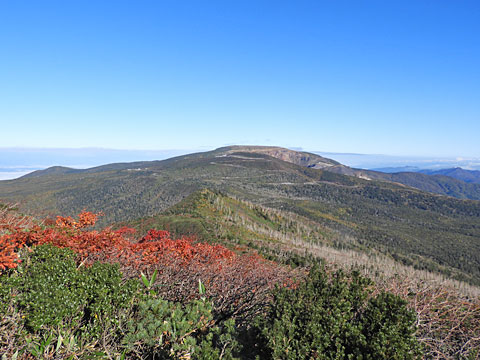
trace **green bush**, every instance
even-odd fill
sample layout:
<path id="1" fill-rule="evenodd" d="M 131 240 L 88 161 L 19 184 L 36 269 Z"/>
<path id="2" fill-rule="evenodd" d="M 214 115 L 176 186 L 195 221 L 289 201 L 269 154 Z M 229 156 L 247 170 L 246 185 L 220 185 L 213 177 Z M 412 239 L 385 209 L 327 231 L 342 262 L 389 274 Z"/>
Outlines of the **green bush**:
<path id="1" fill-rule="evenodd" d="M 5 336 L 5 343 L 15 341 L 15 349 L 21 354 L 29 354 L 39 358 L 54 354 L 58 358 L 76 356 L 80 358 L 98 355 L 100 359 L 109 354 L 119 357 L 123 354 L 127 358 L 177 359 L 190 356 L 194 359 L 215 359 L 221 356 L 225 359 L 234 359 L 234 352 L 238 353 L 239 346 L 236 340 L 236 331 L 233 318 L 216 325 L 212 313 L 212 305 L 209 301 L 197 300 L 182 304 L 159 299 L 151 291 L 139 291 L 140 280 L 124 281 L 117 265 L 97 263 L 87 267 L 76 264 L 74 252 L 48 245 L 36 246 L 24 259 L 22 265 L 15 270 L 4 274 L 0 278 L 0 314 L 10 321 L 1 322 L 0 328 L 13 332 Z"/>
<path id="2" fill-rule="evenodd" d="M 58 248 L 50 245 L 43 245 L 34 248 L 33 252 L 19 270 L 21 278 L 17 285 L 18 296 L 17 300 L 21 308 L 26 314 L 26 326 L 33 331 L 53 327 L 71 327 L 84 330 L 94 328 L 107 322 L 118 321 L 115 317 L 119 310 L 131 306 L 131 301 L 137 289 L 138 281 L 129 281 L 123 283 L 121 273 L 116 265 L 96 263 L 89 267 L 80 266 L 78 269 L 75 260 L 75 255 L 71 250 Z"/>
<path id="3" fill-rule="evenodd" d="M 45 329 L 52 326 L 69 326 L 82 320 L 85 303 L 85 291 L 80 286 L 80 277 L 76 267 L 75 256 L 71 250 L 58 248 L 48 245 L 36 247 L 23 266 L 19 270 L 21 274 L 22 280 L 18 287 L 19 294 L 18 299 L 21 309 L 26 313 L 26 326 L 33 330 Z"/>
<path id="4" fill-rule="evenodd" d="M 18 274 L 13 270 L 9 270 L 8 272 L 4 272 L 0 277 L 0 315 L 3 315 L 7 313 L 7 311 L 11 310 L 11 307 L 16 295 L 16 289 L 20 280 Z"/>
<path id="5" fill-rule="evenodd" d="M 377 296 L 370 299 L 361 319 L 361 323 L 362 333 L 367 341 L 357 345 L 362 354 L 369 354 L 365 359 L 415 359 L 420 353 L 418 340 L 414 337 L 416 320 L 416 314 L 407 308 L 404 300 L 390 293 L 382 292 Z"/>
<path id="6" fill-rule="evenodd" d="M 29 354 L 38 359 L 54 353 L 57 358 L 73 356 L 84 356 L 107 349 L 118 354 L 123 351 L 119 343 L 123 337 L 127 321 L 131 315 L 139 284 L 137 280 L 123 281 L 118 265 L 96 263 L 91 266 L 77 266 L 75 254 L 69 249 L 62 249 L 49 245 L 33 247 L 31 253 L 25 251 L 22 264 L 16 269 L 3 274 L 0 278 L 0 316 L 6 320 L 0 323 L 5 335 L 1 342 L 13 344 L 19 354 Z M 0 350 L 8 351 L 3 346 Z"/>
<path id="7" fill-rule="evenodd" d="M 159 359 L 178 359 L 191 357 L 195 359 L 213 359 L 218 358 L 223 350 L 223 359 L 233 359 L 232 351 L 238 346 L 235 340 L 235 329 L 233 320 L 225 322 L 222 327 L 214 326 L 211 303 L 203 300 L 195 300 L 185 305 L 160 299 L 148 298 L 138 304 L 138 309 L 134 317 L 130 320 L 129 331 L 124 340 L 126 347 L 130 346 L 130 350 L 143 358 L 145 357 Z M 138 348 L 142 348 L 140 354 L 138 354 Z"/>
<path id="8" fill-rule="evenodd" d="M 341 271 L 329 276 L 325 270 L 317 266 L 311 270 L 307 280 L 295 289 L 277 288 L 271 308 L 266 316 L 257 319 L 258 328 L 263 342 L 261 346 L 262 358 L 286 359 L 418 359 L 421 354 L 420 347 L 415 337 L 415 314 L 406 307 L 406 303 L 394 295 L 383 293 L 372 297 L 368 289 L 371 282 L 354 271 L 349 277 Z"/>

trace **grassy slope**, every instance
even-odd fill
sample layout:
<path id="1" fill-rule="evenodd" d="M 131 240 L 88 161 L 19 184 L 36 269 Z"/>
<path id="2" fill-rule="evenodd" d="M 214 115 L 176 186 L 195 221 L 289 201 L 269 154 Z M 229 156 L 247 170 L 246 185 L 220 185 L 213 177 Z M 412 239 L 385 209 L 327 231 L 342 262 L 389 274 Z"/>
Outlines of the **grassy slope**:
<path id="1" fill-rule="evenodd" d="M 165 212 L 149 217 L 134 220 L 119 224 L 134 227 L 140 235 L 152 228 L 170 230 L 175 236 L 195 235 L 202 241 L 221 242 L 226 245 L 260 249 L 262 253 L 289 264 L 306 264 L 311 258 L 320 257 L 338 266 L 350 267 L 354 265 L 359 266 L 372 277 L 383 276 L 391 277 L 395 274 L 401 274 L 422 279 L 439 279 L 433 274 L 420 270 L 426 268 L 424 264 L 432 261 L 425 257 L 406 252 L 407 255 L 388 250 L 384 247 L 370 246 L 335 230 L 331 223 L 341 223 L 345 226 L 355 226 L 355 224 L 343 221 L 338 217 L 324 213 L 316 215 L 329 220 L 330 225 L 320 225 L 320 221 L 313 221 L 311 218 L 282 210 L 268 208 L 207 190 L 202 190 L 191 195 Z M 433 265 L 432 269 L 445 273 L 456 274 L 458 278 L 465 278 L 465 274 L 448 266 Z M 404 261 L 393 261 L 400 258 Z M 379 247 L 387 251 L 379 251 Z M 480 293 L 477 288 L 474 293 Z M 411 266 L 404 266 L 405 262 Z"/>
<path id="2" fill-rule="evenodd" d="M 277 245 L 298 242 L 334 244 L 333 239 L 340 237 L 330 230 L 319 225 L 315 222 L 294 214 L 268 208 L 205 189 L 192 194 L 182 201 L 160 214 L 123 223 L 118 226 L 128 225 L 135 228 L 142 234 L 152 228 L 169 230 L 174 236 L 194 235 L 203 241 L 218 241 L 231 245 L 247 245 L 257 247 L 265 245 Z"/>

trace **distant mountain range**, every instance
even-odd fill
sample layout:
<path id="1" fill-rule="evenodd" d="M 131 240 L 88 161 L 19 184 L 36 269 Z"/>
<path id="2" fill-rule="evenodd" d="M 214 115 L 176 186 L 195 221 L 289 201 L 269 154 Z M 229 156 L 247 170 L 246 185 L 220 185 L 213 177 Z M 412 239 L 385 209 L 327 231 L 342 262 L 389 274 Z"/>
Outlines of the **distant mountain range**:
<path id="1" fill-rule="evenodd" d="M 480 184 L 480 170 L 469 170 L 463 169 L 459 167 L 443 169 L 422 169 L 417 167 L 411 166 L 406 166 L 404 167 L 396 167 L 376 168 L 371 170 L 375 171 L 389 173 L 412 172 L 417 172 L 429 175 L 442 175 L 447 176 L 463 181 L 467 183 L 475 183 Z"/>
<path id="2" fill-rule="evenodd" d="M 419 172 L 430 175 L 442 175 L 447 176 L 463 181 L 467 183 L 471 183 L 480 184 L 480 171 L 476 170 L 466 170 L 458 167 L 456 168 L 445 169 L 437 170 L 420 170 Z"/>
<path id="3" fill-rule="evenodd" d="M 325 157 L 333 159 L 345 165 L 356 168 L 375 170 L 379 170 L 387 172 L 416 171 L 421 169 L 436 170 L 451 168 L 459 168 L 471 170 L 480 170 L 480 157 L 470 157 L 466 158 L 460 157 L 404 156 L 373 154 L 339 153 L 333 153 L 312 151 L 315 153 Z"/>
<path id="4" fill-rule="evenodd" d="M 343 165 L 333 166 L 326 170 L 342 174 L 367 179 L 393 182 L 416 188 L 425 191 L 438 194 L 452 196 L 461 199 L 465 199 L 480 200 L 480 184 L 473 182 L 467 182 L 458 179 L 452 176 L 443 175 L 442 170 L 438 171 L 434 171 L 430 174 L 419 172 L 399 172 L 389 173 L 377 171 L 351 168 Z M 462 173 L 466 176 L 469 171 L 465 171 Z M 456 173 L 461 175 L 461 172 Z M 474 172 L 471 172 L 473 177 Z"/>

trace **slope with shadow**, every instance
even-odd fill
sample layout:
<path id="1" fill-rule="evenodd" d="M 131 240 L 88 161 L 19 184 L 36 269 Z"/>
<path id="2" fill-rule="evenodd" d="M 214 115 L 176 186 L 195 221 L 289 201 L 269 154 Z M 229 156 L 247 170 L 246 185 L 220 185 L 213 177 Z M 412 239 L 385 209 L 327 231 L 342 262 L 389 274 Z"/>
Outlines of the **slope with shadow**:
<path id="1" fill-rule="evenodd" d="M 71 215 L 85 209 L 104 212 L 103 224 L 155 215 L 178 203 L 189 195 L 202 189 L 209 189 L 260 205 L 289 212 L 303 217 L 343 239 L 353 239 L 358 249 L 366 251 L 373 249 L 392 256 L 406 264 L 438 272 L 476 284 L 480 284 L 480 202 L 434 195 L 390 182 L 361 179 L 314 168 L 316 164 L 328 162 L 322 159 L 302 160 L 306 156 L 286 149 L 273 148 L 270 153 L 262 146 L 257 153 L 253 147 L 228 147 L 209 152 L 187 155 L 162 161 L 125 164 L 113 164 L 66 174 L 45 174 L 41 176 L 0 182 L 0 199 L 22 203 L 22 208 L 32 213 Z M 306 163 L 307 167 L 284 161 L 270 155 L 279 156 L 278 152 L 287 158 Z M 328 168 L 339 166 L 332 162 Z"/>
<path id="2" fill-rule="evenodd" d="M 426 174 L 419 172 L 408 172 L 386 173 L 377 171 L 351 168 L 343 165 L 336 165 L 324 169 L 332 172 L 366 179 L 393 182 L 416 188 L 420 190 L 442 195 L 450 196 L 462 199 L 480 200 L 480 184 L 472 182 L 465 182 L 449 175 L 433 174 Z"/>
<path id="3" fill-rule="evenodd" d="M 467 183 L 471 183 L 480 184 L 480 170 L 468 170 L 457 167 L 458 168 L 454 168 L 435 170 L 420 170 L 419 172 L 429 175 L 442 175 L 447 176 L 463 181 Z"/>

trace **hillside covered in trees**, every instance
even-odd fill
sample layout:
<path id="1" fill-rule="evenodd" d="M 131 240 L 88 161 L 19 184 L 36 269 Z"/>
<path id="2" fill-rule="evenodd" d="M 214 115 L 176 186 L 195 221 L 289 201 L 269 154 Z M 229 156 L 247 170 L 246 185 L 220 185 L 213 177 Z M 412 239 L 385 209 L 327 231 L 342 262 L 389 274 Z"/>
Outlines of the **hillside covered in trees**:
<path id="1" fill-rule="evenodd" d="M 286 212 L 286 217 L 299 216 L 313 223 L 324 232 L 330 234 L 330 242 L 339 247 L 353 248 L 368 253 L 372 251 L 387 255 L 406 265 L 443 274 L 448 277 L 480 285 L 480 226 L 480 202 L 430 194 L 394 182 L 371 180 L 334 173 L 328 170 L 340 166 L 336 162 L 311 154 L 270 147 L 228 147 L 209 152 L 186 155 L 162 161 L 112 164 L 84 170 L 61 168 L 51 169 L 16 180 L 0 182 L 0 199 L 20 204 L 21 210 L 40 217 L 59 214 L 71 216 L 85 209 L 106 214 L 99 222 L 104 227 L 109 224 L 157 215 L 169 209 L 196 192 L 206 189 L 272 209 Z"/>

